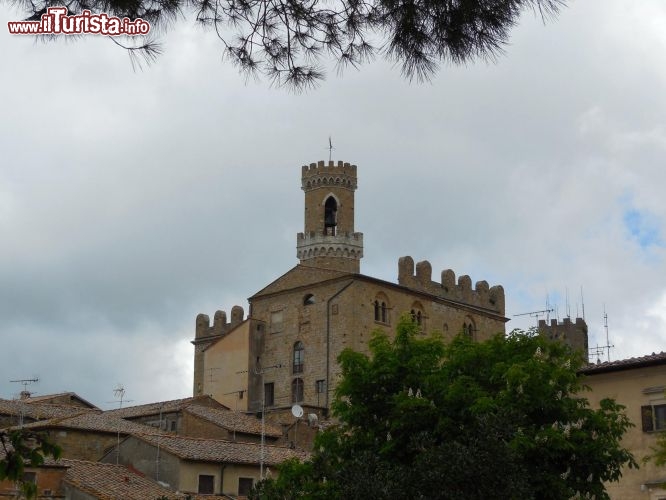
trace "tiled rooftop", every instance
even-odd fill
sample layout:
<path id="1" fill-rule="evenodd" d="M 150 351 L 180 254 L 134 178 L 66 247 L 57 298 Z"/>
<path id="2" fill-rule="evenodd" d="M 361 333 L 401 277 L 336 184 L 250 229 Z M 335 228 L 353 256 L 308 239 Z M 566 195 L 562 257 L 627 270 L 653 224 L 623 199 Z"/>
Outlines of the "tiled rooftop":
<path id="1" fill-rule="evenodd" d="M 181 410 L 190 405 L 200 403 L 207 403 L 212 402 L 218 404 L 221 408 L 225 407 L 208 396 L 192 397 L 133 406 L 118 409 L 108 410 L 104 413 L 117 417 L 124 418 L 132 418 L 159 414 L 160 412 L 165 413 L 173 412 Z"/>
<path id="2" fill-rule="evenodd" d="M 70 401 L 77 401 L 92 409 L 100 410 L 96 406 L 86 400 L 73 392 L 63 392 L 63 393 L 44 395 L 32 396 L 22 399 L 25 402 L 29 404 L 36 403 L 42 403 L 51 402 L 51 404 L 68 404 L 57 401 L 65 399 Z"/>
<path id="3" fill-rule="evenodd" d="M 155 446 L 159 444 L 160 448 L 182 459 L 194 461 L 224 463 L 247 464 L 260 464 L 261 444 L 247 443 L 186 437 L 170 435 L 157 435 L 145 434 L 143 435 L 135 435 L 135 437 Z M 276 465 L 292 458 L 307 459 L 310 455 L 304 451 L 269 445 L 264 446 L 264 464 L 269 465 Z"/>
<path id="4" fill-rule="evenodd" d="M 121 465 L 115 465 L 96 462 L 81 461 L 77 460 L 62 459 L 58 462 L 69 467 L 64 477 L 64 482 L 90 495 L 99 500 L 153 500 L 165 496 L 170 499 L 185 499 L 185 494 L 178 494 L 139 474 Z M 216 497 L 206 497 L 211 499 Z"/>
<path id="5" fill-rule="evenodd" d="M 105 413 L 97 412 L 87 412 L 72 417 L 56 418 L 24 425 L 24 428 L 33 429 L 64 428 L 109 433 L 133 434 L 150 432 L 159 433 L 159 431 L 147 426 L 111 416 Z"/>
<path id="6" fill-rule="evenodd" d="M 56 461 L 49 457 L 45 457 L 44 466 L 51 467 L 58 466 L 67 468 L 64 478 L 64 482 L 69 484 L 99 500 L 156 500 L 164 495 L 170 500 L 185 500 L 188 495 L 175 492 L 162 486 L 135 470 L 119 465 L 62 458 Z M 190 494 L 190 500 L 229 500 L 229 496 Z M 6 456 L 4 450 L 0 447 L 0 460 Z"/>
<path id="7" fill-rule="evenodd" d="M 594 364 L 590 364 L 578 371 L 584 374 L 592 374 L 638 368 L 663 364 L 666 364 L 666 352 L 661 352 L 639 357 L 635 357 L 619 360 Z"/>
<path id="8" fill-rule="evenodd" d="M 234 431 L 247 434 L 261 435 L 262 430 L 261 421 L 255 417 L 238 412 L 205 407 L 192 404 L 184 410 L 191 414 L 204 419 L 221 427 L 230 431 Z M 278 438 L 283 435 L 281 428 L 273 424 L 265 423 L 265 435 L 271 437 Z"/>
<path id="9" fill-rule="evenodd" d="M 8 415 L 17 417 L 22 414 L 27 418 L 34 420 L 43 420 L 57 418 L 68 417 L 84 413 L 97 413 L 100 411 L 68 405 L 60 405 L 35 402 L 28 404 L 23 400 L 10 400 L 0 399 L 0 415 Z"/>

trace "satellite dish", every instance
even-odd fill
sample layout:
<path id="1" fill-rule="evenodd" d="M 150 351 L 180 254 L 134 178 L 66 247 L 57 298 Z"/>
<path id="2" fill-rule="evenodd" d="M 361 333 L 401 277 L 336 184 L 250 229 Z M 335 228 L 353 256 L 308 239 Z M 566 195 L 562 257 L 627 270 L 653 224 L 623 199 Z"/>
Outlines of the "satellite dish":
<path id="1" fill-rule="evenodd" d="M 308 414 L 308 422 L 310 426 L 316 425 L 318 421 L 318 417 L 317 414 L 313 413 L 309 413 L 311 414 Z"/>
<path id="2" fill-rule="evenodd" d="M 300 405 L 296 404 L 292 406 L 291 411 L 292 415 L 297 418 L 303 417 L 304 412 L 303 408 Z"/>

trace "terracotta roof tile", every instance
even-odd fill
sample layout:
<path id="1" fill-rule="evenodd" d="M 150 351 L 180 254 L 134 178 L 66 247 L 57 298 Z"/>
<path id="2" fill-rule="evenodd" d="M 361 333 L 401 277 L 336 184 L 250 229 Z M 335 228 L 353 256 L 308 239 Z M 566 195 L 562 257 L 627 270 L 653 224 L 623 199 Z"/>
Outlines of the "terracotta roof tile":
<path id="1" fill-rule="evenodd" d="M 56 418 L 68 417 L 84 413 L 99 413 L 99 410 L 88 409 L 69 405 L 63 405 L 34 402 L 26 405 L 25 400 L 10 400 L 0 399 L 0 414 L 19 417 L 21 415 L 32 420 L 44 420 Z"/>
<path id="2" fill-rule="evenodd" d="M 190 405 L 184 411 L 206 420 L 230 431 L 234 431 L 247 434 L 261 435 L 262 429 L 261 420 L 249 415 L 229 410 L 223 410 L 194 405 Z M 280 438 L 283 434 L 281 428 L 273 424 L 265 423 L 265 435 L 271 437 Z"/>
<path id="3" fill-rule="evenodd" d="M 205 462 L 245 464 L 260 464 L 261 445 L 256 443 L 235 442 L 224 440 L 216 440 L 167 435 L 136 434 L 135 437 L 155 446 L 159 445 L 161 449 L 167 451 L 180 458 L 186 460 Z M 291 458 L 306 459 L 310 456 L 308 452 L 272 445 L 264 445 L 264 463 L 268 465 L 277 465 Z"/>
<path id="4" fill-rule="evenodd" d="M 100 410 L 97 407 L 74 392 L 65 392 L 61 393 L 44 395 L 32 396 L 22 399 L 26 403 L 30 404 L 37 403 L 42 403 L 51 401 L 59 399 L 66 396 L 71 400 L 77 400 L 92 409 Z M 54 404 L 67 404 L 65 403 L 59 403 L 55 402 Z"/>
<path id="5" fill-rule="evenodd" d="M 88 412 L 71 417 L 58 418 L 31 423 L 23 426 L 24 428 L 33 429 L 65 428 L 110 433 L 132 434 L 149 432 L 158 433 L 160 432 L 148 426 L 132 422 L 103 413 L 99 412 Z"/>
<path id="6" fill-rule="evenodd" d="M 628 369 L 632 369 L 655 365 L 666 364 L 666 352 L 661 352 L 639 357 L 635 357 L 619 360 L 594 364 L 590 364 L 579 370 L 580 373 L 587 374 L 604 373 L 602 372 L 616 371 Z"/>
<path id="7" fill-rule="evenodd" d="M 218 403 L 209 396 L 198 396 L 172 400 L 145 404 L 127 407 L 118 409 L 108 410 L 104 413 L 116 417 L 132 419 L 132 418 L 158 414 L 179 411 L 190 405 L 205 402 L 213 402 L 218 404 L 222 408 L 226 408 L 220 403 Z"/>
<path id="8" fill-rule="evenodd" d="M 170 499 L 184 499 L 185 495 L 170 490 L 124 466 L 94 462 L 66 459 L 61 459 L 58 463 L 66 465 L 68 469 L 64 478 L 64 482 L 90 495 L 99 500 L 152 500 L 165 496 Z"/>

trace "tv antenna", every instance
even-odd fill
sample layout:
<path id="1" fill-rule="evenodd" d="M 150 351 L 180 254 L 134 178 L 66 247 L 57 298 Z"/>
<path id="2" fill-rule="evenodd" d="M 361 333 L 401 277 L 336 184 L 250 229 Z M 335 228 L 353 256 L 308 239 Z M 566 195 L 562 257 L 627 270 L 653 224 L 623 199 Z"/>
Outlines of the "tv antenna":
<path id="1" fill-rule="evenodd" d="M 113 391 L 114 395 L 114 396 L 119 404 L 119 408 L 122 408 L 123 402 L 131 402 L 134 400 L 128 400 L 124 399 L 125 393 L 125 389 L 123 385 L 119 383 Z"/>
<path id="2" fill-rule="evenodd" d="M 523 313 L 512 315 L 515 317 L 524 316 L 528 316 L 535 317 L 537 322 L 537 327 L 538 325 L 538 320 L 540 316 L 546 315 L 555 310 L 551 308 L 547 309 Z"/>
<path id="3" fill-rule="evenodd" d="M 19 383 L 23 385 L 23 389 L 20 393 L 21 399 L 26 398 L 31 396 L 33 394 L 27 390 L 27 386 L 33 383 L 39 383 L 39 378 L 37 377 L 29 379 L 22 379 L 10 380 L 11 383 Z"/>
<path id="4" fill-rule="evenodd" d="M 125 392 L 126 392 L 124 386 L 119 382 L 116 387 L 113 391 L 115 397 L 119 404 L 119 409 L 122 408 L 123 402 L 131 402 L 134 400 L 124 400 Z M 123 418 L 119 417 L 118 422 L 117 440 L 116 455 L 116 465 L 120 464 L 119 463 L 120 443 L 120 423 Z"/>
<path id="5" fill-rule="evenodd" d="M 23 385 L 23 389 L 20 393 L 18 402 L 19 416 L 19 420 L 18 425 L 22 428 L 24 424 L 25 410 L 25 403 L 23 400 L 30 397 L 33 394 L 27 390 L 28 385 L 39 382 L 39 377 L 28 379 L 22 379 L 10 380 L 11 383 L 19 383 Z"/>
<path id="6" fill-rule="evenodd" d="M 606 344 L 601 346 L 597 345 L 596 347 L 590 349 L 590 354 L 596 357 L 597 364 L 602 363 L 601 359 L 605 352 L 607 359 L 607 361 L 610 362 L 610 349 L 616 347 L 610 344 L 609 338 L 608 327 L 608 317 L 604 303 L 603 310 L 604 327 L 606 339 Z"/>
<path id="7" fill-rule="evenodd" d="M 604 327 L 606 339 L 606 345 L 602 347 L 606 348 L 607 354 L 607 359 L 610 363 L 610 349 L 615 347 L 613 346 L 615 345 L 611 345 L 609 341 L 608 318 L 605 307 L 605 303 L 603 306 Z"/>

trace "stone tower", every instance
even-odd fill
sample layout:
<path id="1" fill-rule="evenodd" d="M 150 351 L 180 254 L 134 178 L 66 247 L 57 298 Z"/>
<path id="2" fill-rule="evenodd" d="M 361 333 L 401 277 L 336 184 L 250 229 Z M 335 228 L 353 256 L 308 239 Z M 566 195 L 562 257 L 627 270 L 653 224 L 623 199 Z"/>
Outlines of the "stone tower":
<path id="1" fill-rule="evenodd" d="M 357 166 L 342 162 L 321 161 L 302 167 L 302 188 L 305 193 L 304 222 L 304 232 L 297 234 L 297 256 L 302 264 L 315 267 L 354 273 L 360 273 L 360 260 L 363 255 L 363 233 L 354 232 L 354 193 L 357 187 Z"/>
<path id="2" fill-rule="evenodd" d="M 538 331 L 540 335 L 552 340 L 556 340 L 564 343 L 568 345 L 573 349 L 580 352 L 586 362 L 588 357 L 588 328 L 584 318 L 577 318 L 572 323 L 571 318 L 565 317 L 561 323 L 556 319 L 551 319 L 550 324 L 547 324 L 546 320 L 540 319 L 538 322 Z"/>

